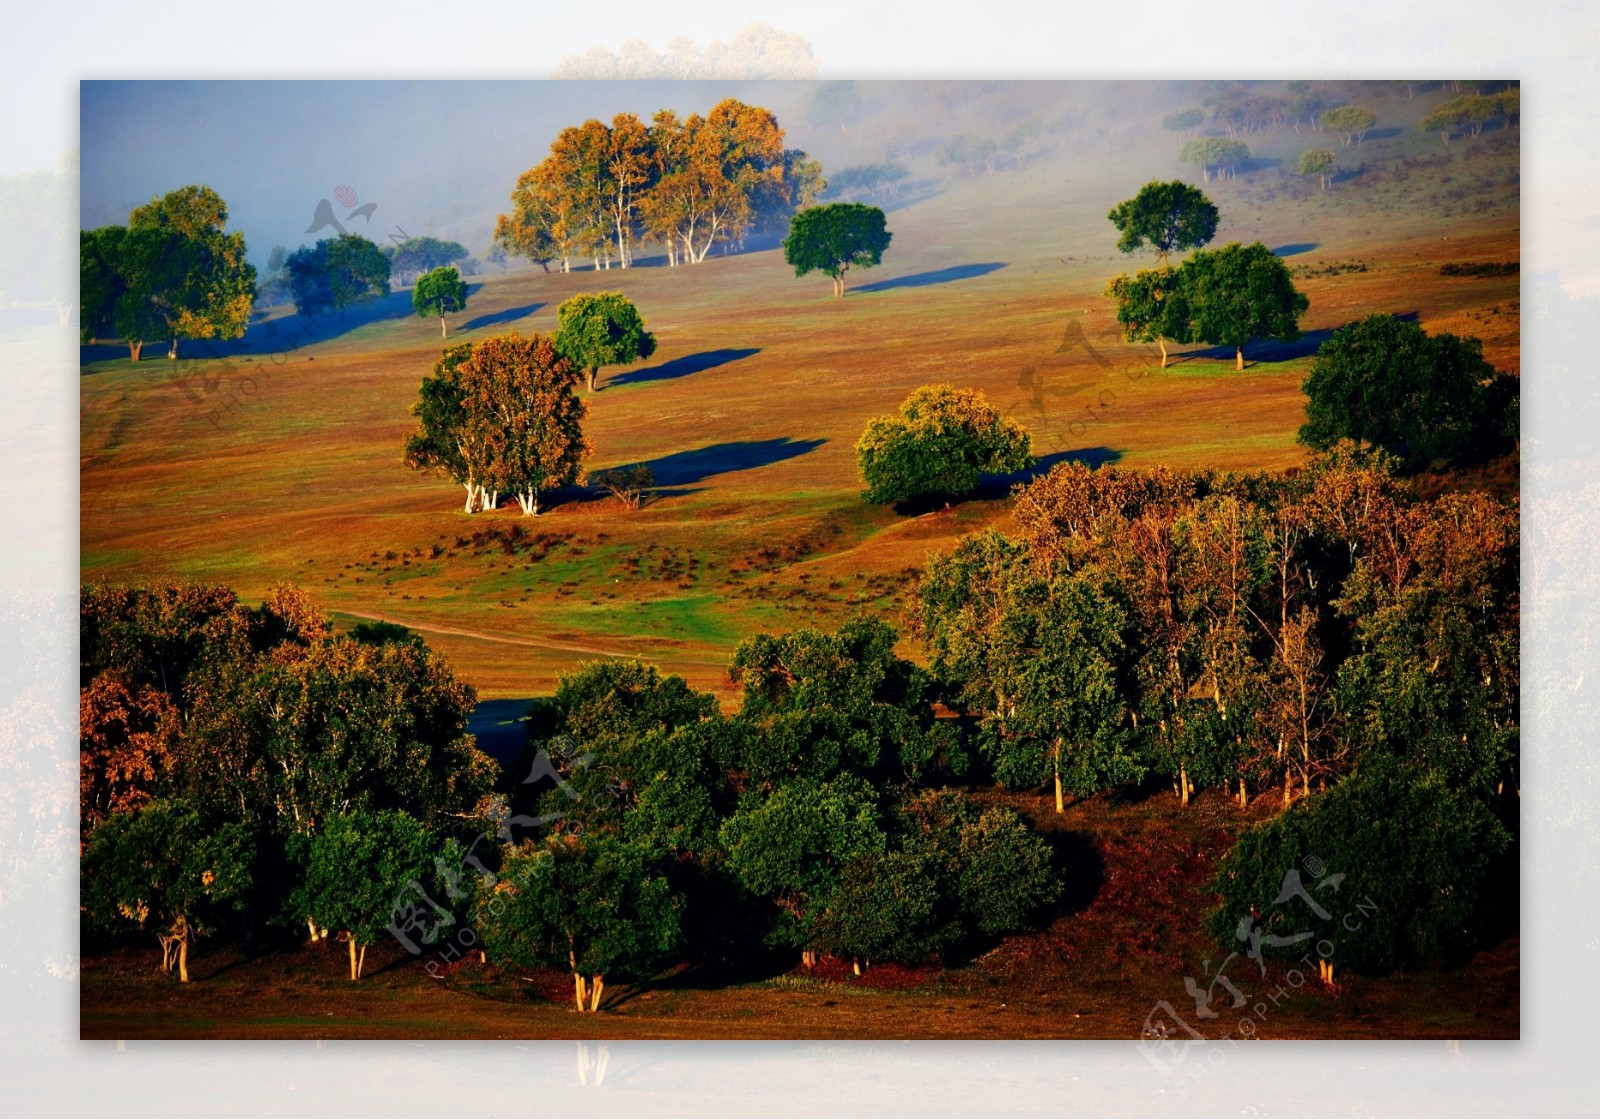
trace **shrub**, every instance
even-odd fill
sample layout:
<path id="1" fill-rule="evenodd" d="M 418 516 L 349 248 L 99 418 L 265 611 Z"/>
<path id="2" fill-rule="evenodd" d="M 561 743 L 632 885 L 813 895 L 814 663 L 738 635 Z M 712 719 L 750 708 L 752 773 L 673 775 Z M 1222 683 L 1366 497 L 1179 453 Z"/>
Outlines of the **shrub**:
<path id="1" fill-rule="evenodd" d="M 882 504 L 924 497 L 956 499 L 974 492 L 983 473 L 1004 474 L 1026 469 L 1032 462 L 1030 436 L 1021 426 L 1000 416 L 981 391 L 940 384 L 918 387 L 902 405 L 899 417 L 878 417 L 870 421 L 857 446 L 858 464 L 868 488 L 863 495 L 868 502 Z"/>
<path id="2" fill-rule="evenodd" d="M 1207 920 L 1205 930 L 1228 951 L 1255 951 L 1294 961 L 1315 952 L 1318 941 L 1331 941 L 1336 965 L 1367 973 L 1448 963 L 1473 947 L 1474 919 L 1492 860 L 1510 843 L 1507 833 L 1482 804 L 1448 788 L 1440 779 L 1386 758 L 1375 758 L 1330 791 L 1306 799 L 1278 817 L 1244 833 L 1221 862 L 1211 884 L 1222 904 Z M 1319 865 L 1324 874 L 1300 878 L 1302 869 Z"/>

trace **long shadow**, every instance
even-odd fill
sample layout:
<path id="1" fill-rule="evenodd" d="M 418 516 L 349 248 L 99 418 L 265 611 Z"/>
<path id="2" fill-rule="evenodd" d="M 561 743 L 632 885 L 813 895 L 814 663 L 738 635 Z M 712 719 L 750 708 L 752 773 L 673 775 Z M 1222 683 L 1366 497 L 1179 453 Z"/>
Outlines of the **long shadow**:
<path id="1" fill-rule="evenodd" d="M 1270 339 L 1254 341 L 1243 347 L 1246 367 L 1261 362 L 1275 362 L 1311 356 L 1335 333 L 1332 328 L 1304 332 L 1294 342 L 1282 342 Z M 1232 361 L 1236 355 L 1232 347 L 1212 347 L 1188 352 L 1176 356 L 1179 364 L 1198 358 Z M 1419 313 L 1411 311 L 1394 316 L 1405 321 L 1416 321 Z"/>
<path id="2" fill-rule="evenodd" d="M 465 331 L 506 324 L 529 316 L 544 306 L 540 301 L 521 306 L 509 308 L 475 318 L 462 325 L 460 330 Z"/>
<path id="3" fill-rule="evenodd" d="M 1008 266 L 1006 261 L 955 266 L 866 284 L 854 288 L 850 294 L 861 294 L 901 288 L 914 288 L 937 285 L 989 274 Z"/>
<path id="4" fill-rule="evenodd" d="M 524 720 L 532 703 L 531 699 L 480 700 L 469 716 L 467 722 L 467 731 L 475 736 L 478 748 L 505 765 L 513 764 L 527 742 L 527 732 Z"/>
<path id="5" fill-rule="evenodd" d="M 1026 484 L 1049 473 L 1056 466 L 1065 462 L 1081 462 L 1093 469 L 1116 462 L 1122 458 L 1122 451 L 1101 446 L 1055 452 L 1037 457 L 1033 465 L 1025 470 L 1002 475 L 983 475 L 974 497 L 981 499 L 1003 498 L 1016 486 Z"/>
<path id="6" fill-rule="evenodd" d="M 795 440 L 785 436 L 773 439 L 719 443 L 692 450 L 674 453 L 655 459 L 625 465 L 629 467 L 645 466 L 650 469 L 658 487 L 676 487 L 690 485 L 717 475 L 767 466 L 809 453 L 824 443 L 825 439 Z"/>
<path id="7" fill-rule="evenodd" d="M 711 350 L 670 360 L 660 365 L 623 373 L 609 378 L 605 383 L 605 388 L 681 378 L 744 359 L 761 352 L 759 348 Z"/>
<path id="8" fill-rule="evenodd" d="M 1375 129 L 1369 131 L 1364 134 L 1363 141 L 1368 140 L 1379 140 L 1388 139 L 1402 134 L 1405 130 L 1398 127 L 1385 127 L 1387 128 Z"/>
<path id="9" fill-rule="evenodd" d="M 1273 255 L 1281 258 L 1303 254 L 1317 249 L 1320 243 L 1304 242 L 1302 243 L 1292 243 L 1279 246 L 1270 250 Z"/>

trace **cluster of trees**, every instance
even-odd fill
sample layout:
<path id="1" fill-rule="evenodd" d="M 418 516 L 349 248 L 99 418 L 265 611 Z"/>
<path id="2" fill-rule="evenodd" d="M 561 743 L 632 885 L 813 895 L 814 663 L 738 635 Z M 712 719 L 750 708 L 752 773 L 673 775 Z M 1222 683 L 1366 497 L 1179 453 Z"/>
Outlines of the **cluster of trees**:
<path id="1" fill-rule="evenodd" d="M 815 78 L 817 65 L 811 46 L 802 36 L 753 21 L 734 35 L 729 43 L 716 38 L 702 45 L 683 35 L 669 39 L 663 52 L 640 39 L 628 39 L 616 54 L 598 45 L 581 54 L 564 57 L 552 76 L 558 79 L 623 80 L 807 80 Z"/>
<path id="2" fill-rule="evenodd" d="M 196 938 L 224 927 L 252 937 L 265 927 L 306 928 L 319 941 L 333 931 L 349 943 L 353 978 L 359 978 L 365 948 L 387 927 L 394 898 L 412 880 L 432 882 L 434 858 L 462 828 L 471 829 L 495 780 L 495 766 L 464 731 L 476 694 L 418 641 L 395 626 L 335 637 L 318 609 L 293 587 L 277 587 L 260 607 L 248 607 L 226 588 L 175 584 L 140 588 L 94 585 L 83 588 L 80 621 L 80 809 L 83 912 L 92 931 L 154 934 L 163 947 L 163 964 L 188 981 L 188 950 Z"/>
<path id="3" fill-rule="evenodd" d="M 1473 93 L 1444 102 L 1420 122 L 1422 131 L 1439 133 L 1446 147 L 1453 132 L 1476 138 L 1486 126 L 1497 122 L 1508 127 L 1517 123 L 1520 118 L 1520 89 L 1513 87 L 1496 94 Z"/>
<path id="4" fill-rule="evenodd" d="M 241 338 L 250 319 L 255 297 L 256 271 L 247 261 L 243 234 L 225 231 L 228 214 L 225 201 L 208 186 L 185 186 L 133 210 L 126 226 L 109 226 L 80 233 L 80 274 L 81 336 L 85 342 L 105 337 L 118 337 L 129 345 L 131 360 L 138 361 L 147 340 L 169 339 L 169 358 L 177 359 L 180 340 Z"/>
<path id="5" fill-rule="evenodd" d="M 390 262 L 392 279 L 399 284 L 411 282 L 423 275 L 439 269 L 455 266 L 466 271 L 470 256 L 469 250 L 458 242 L 438 239 L 428 235 L 398 240 L 380 248 Z"/>
<path id="6" fill-rule="evenodd" d="M 1209 182 L 1214 173 L 1219 179 L 1237 175 L 1238 171 L 1247 164 L 1251 157 L 1250 148 L 1244 142 L 1223 137 L 1206 136 L 1194 138 L 1186 143 L 1180 151 L 1180 161 L 1200 169 L 1204 180 Z"/>
<path id="7" fill-rule="evenodd" d="M 283 267 L 291 297 L 299 314 L 310 317 L 337 311 L 342 317 L 349 308 L 391 294 L 392 258 L 375 243 L 359 234 L 345 233 L 335 238 L 319 240 L 314 246 L 302 247 L 284 256 Z"/>
<path id="8" fill-rule="evenodd" d="M 751 231 L 778 232 L 794 211 L 811 203 L 825 186 L 820 165 L 800 150 L 784 148 L 784 131 L 771 111 L 726 98 L 705 114 L 681 118 L 672 110 L 660 110 L 647 124 L 631 113 L 618 114 L 609 125 L 596 119 L 563 130 L 543 161 L 520 176 L 512 195 L 513 211 L 498 218 L 494 240 L 506 251 L 567 272 L 575 259 L 593 259 L 595 267 L 630 266 L 639 245 L 651 240 L 664 246 L 670 264 L 702 262 L 713 247 L 741 245 Z"/>
<path id="9" fill-rule="evenodd" d="M 859 469 L 868 489 L 862 495 L 870 503 L 885 504 L 932 497 L 949 501 L 972 494 L 984 473 L 1002 475 L 1023 471 L 1033 464 L 1030 434 L 1014 421 L 1001 416 L 982 391 L 940 383 L 916 388 L 903 403 L 897 416 L 882 416 L 871 419 L 856 447 Z"/>
<path id="10" fill-rule="evenodd" d="M 731 959 L 778 949 L 811 962 L 830 953 L 864 967 L 873 961 L 922 962 L 1028 926 L 1060 893 L 1049 847 L 1008 809 L 982 808 L 943 784 L 967 765 L 953 722 L 935 718 L 928 674 L 894 654 L 895 631 L 880 620 L 857 620 L 832 633 L 810 630 L 748 638 L 736 650 L 729 671 L 744 693 L 738 715 L 722 716 L 712 698 L 637 661 L 590 662 L 568 677 L 530 715 L 530 754 L 548 763 L 556 783 L 519 793 L 510 808 L 530 819 L 563 821 L 560 831 L 506 848 L 502 866 L 517 869 L 481 895 L 474 914 L 489 956 L 529 967 L 571 968 L 579 1009 L 594 1009 L 607 978 L 642 978 L 676 958 Z"/>
<path id="11" fill-rule="evenodd" d="M 1284 804 L 1341 778 L 1374 757 L 1393 758 L 1486 805 L 1517 782 L 1519 670 L 1518 520 L 1515 505 L 1473 492 L 1422 500 L 1386 456 L 1342 444 L 1298 473 L 1284 476 L 1060 466 L 1017 494 L 1014 536 L 986 530 L 930 563 L 919 587 L 917 627 L 932 654 L 932 671 L 961 708 L 980 722 L 982 750 L 1003 782 L 1022 788 L 1047 783 L 1081 797 L 1153 774 L 1168 776 L 1183 804 L 1200 785 L 1219 786 L 1240 797 L 1279 786 Z"/>
<path id="12" fill-rule="evenodd" d="M 494 510 L 502 493 L 514 494 L 525 515 L 537 515 L 542 494 L 580 481 L 583 460 L 593 452 L 582 430 L 588 408 L 575 392 L 578 381 L 586 377 L 591 393 L 600 367 L 642 361 L 655 352 L 655 340 L 634 304 L 618 292 L 577 293 L 558 307 L 559 328 L 554 336 L 509 334 L 447 348 L 423 382 L 411 411 L 419 425 L 405 446 L 404 461 L 414 469 L 448 476 L 466 490 L 465 511 Z M 421 278 L 413 295 L 418 314 L 442 314 L 465 304 L 465 287 L 454 269 L 442 269 Z M 647 484 L 635 480 L 622 486 L 636 501 Z"/>
<path id="13" fill-rule="evenodd" d="M 884 162 L 849 166 L 829 174 L 825 190 L 818 196 L 824 199 L 851 202 L 870 200 L 876 201 L 895 195 L 904 187 L 910 176 L 910 169 L 900 162 Z"/>
<path id="14" fill-rule="evenodd" d="M 1161 350 L 1161 369 L 1168 363 L 1167 344 L 1199 342 L 1236 349 L 1235 369 L 1244 369 L 1243 347 L 1254 339 L 1267 338 L 1289 341 L 1299 337 L 1298 322 L 1310 303 L 1294 286 L 1288 267 L 1259 241 L 1246 247 L 1236 242 L 1214 251 L 1199 251 L 1176 269 L 1168 264 L 1169 254 L 1207 244 L 1215 234 L 1219 212 L 1200 190 L 1180 181 L 1146 183 L 1137 196 L 1114 207 L 1107 217 L 1121 233 L 1117 247 L 1127 254 L 1148 246 L 1158 253 L 1159 267 L 1113 278 L 1106 293 L 1117 302 L 1117 319 L 1129 341 L 1156 342 Z"/>

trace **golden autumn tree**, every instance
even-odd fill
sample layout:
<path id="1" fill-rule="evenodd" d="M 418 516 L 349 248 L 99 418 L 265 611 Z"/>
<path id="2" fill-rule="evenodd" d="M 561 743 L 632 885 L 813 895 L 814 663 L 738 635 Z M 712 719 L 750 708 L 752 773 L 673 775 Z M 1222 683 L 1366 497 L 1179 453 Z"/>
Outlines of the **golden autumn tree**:
<path id="1" fill-rule="evenodd" d="M 583 458 L 593 452 L 581 429 L 588 410 L 574 390 L 582 374 L 557 353 L 549 338 L 538 334 L 526 339 L 514 333 L 474 343 L 469 357 L 458 369 L 463 405 L 463 443 L 482 450 L 481 479 L 490 493 L 512 492 L 526 515 L 536 515 L 541 492 L 578 482 Z"/>

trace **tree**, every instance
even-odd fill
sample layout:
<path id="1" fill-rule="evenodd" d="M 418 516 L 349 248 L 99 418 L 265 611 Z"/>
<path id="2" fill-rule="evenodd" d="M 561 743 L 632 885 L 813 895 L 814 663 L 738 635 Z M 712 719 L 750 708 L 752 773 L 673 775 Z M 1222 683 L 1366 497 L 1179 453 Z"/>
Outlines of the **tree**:
<path id="1" fill-rule="evenodd" d="M 83 908 L 92 921 L 109 930 L 125 926 L 155 931 L 163 951 L 163 972 L 177 966 L 181 982 L 188 983 L 187 956 L 192 942 L 244 908 L 251 892 L 254 845 L 248 829 L 234 822 L 208 828 L 192 805 L 179 801 L 153 801 L 137 812 L 117 812 L 94 830 L 83 856 L 82 879 Z"/>
<path id="2" fill-rule="evenodd" d="M 431 887 L 439 843 L 422 824 L 401 810 L 359 811 L 328 816 L 311 840 L 302 896 L 310 919 L 319 927 L 343 932 L 348 945 L 351 981 L 362 979 L 366 949 L 389 932 L 398 905 L 417 901 L 416 890 Z"/>
<path id="3" fill-rule="evenodd" d="M 1438 132 L 1443 143 L 1447 149 L 1452 131 L 1464 125 L 1466 116 L 1466 109 L 1463 99 L 1455 99 L 1441 104 L 1419 122 L 1419 127 L 1425 132 Z"/>
<path id="4" fill-rule="evenodd" d="M 1163 128 L 1168 131 L 1177 132 L 1192 137 L 1205 120 L 1205 112 L 1197 106 L 1191 108 L 1170 114 L 1163 118 Z"/>
<path id="5" fill-rule="evenodd" d="M 670 959 L 680 940 L 681 908 L 666 878 L 652 871 L 637 848 L 604 834 L 586 833 L 581 837 L 551 835 L 541 846 L 530 843 L 506 851 L 498 879 L 480 892 L 474 913 L 485 951 L 497 959 L 530 968 L 565 967 L 572 972 L 577 1012 L 594 1014 L 600 1008 L 606 977 L 646 979 Z"/>
<path id="6" fill-rule="evenodd" d="M 342 317 L 349 307 L 389 294 L 391 266 L 388 257 L 371 241 L 356 234 L 343 234 L 337 238 L 320 240 L 314 247 L 297 249 L 285 259 L 290 288 L 298 313 L 311 316 L 337 310 Z"/>
<path id="7" fill-rule="evenodd" d="M 1300 442 L 1323 451 L 1344 438 L 1384 448 L 1416 469 L 1438 460 L 1456 460 L 1467 452 L 1484 423 L 1487 408 L 1485 388 L 1496 373 L 1483 358 L 1481 341 L 1446 333 L 1430 336 L 1418 324 L 1388 315 L 1374 315 L 1339 329 L 1318 350 L 1302 388 L 1307 397 L 1306 422 L 1299 431 Z"/>
<path id="8" fill-rule="evenodd" d="M 1295 288 L 1285 263 L 1259 242 L 1246 247 L 1236 242 L 1217 250 L 1196 252 L 1183 268 L 1183 278 L 1194 339 L 1208 344 L 1233 347 L 1236 351 L 1236 370 L 1244 369 L 1242 347 L 1254 339 L 1266 337 L 1289 342 L 1299 337 L 1298 319 L 1308 308 L 1309 300 Z"/>
<path id="9" fill-rule="evenodd" d="M 1165 183 L 1151 182 L 1145 185 L 1133 199 L 1123 201 L 1110 211 L 1108 218 L 1121 234 L 1117 246 L 1123 253 L 1132 253 L 1148 244 L 1157 253 L 1159 262 L 1164 266 L 1171 251 L 1186 251 L 1206 244 L 1214 237 L 1218 222 L 1218 209 L 1197 188 L 1178 180 Z"/>
<path id="10" fill-rule="evenodd" d="M 843 774 L 826 783 L 803 778 L 779 786 L 766 798 L 750 802 L 722 824 L 718 837 L 729 869 L 746 889 L 777 904 L 782 920 L 770 936 L 774 943 L 807 950 L 817 949 L 817 923 L 850 863 L 885 851 L 885 835 L 879 823 L 874 790 L 863 778 Z"/>
<path id="11" fill-rule="evenodd" d="M 1315 175 L 1319 177 L 1322 189 L 1326 190 L 1336 170 L 1336 157 L 1333 151 L 1325 149 L 1308 149 L 1302 153 L 1299 162 L 1299 172 L 1304 175 Z"/>
<path id="12" fill-rule="evenodd" d="M 548 489 L 575 484 L 582 473 L 582 460 L 592 452 L 582 427 L 588 409 L 574 392 L 577 368 L 558 352 L 554 341 L 538 334 L 526 339 L 514 333 L 474 343 L 469 357 L 458 369 L 465 413 L 459 441 L 480 463 L 480 485 L 490 497 L 484 508 L 493 508 L 493 498 L 502 492 L 513 492 L 525 515 L 537 515 L 540 494 Z M 603 350 L 585 351 L 590 361 Z"/>
<path id="13" fill-rule="evenodd" d="M 999 805 L 980 810 L 970 799 L 952 789 L 926 791 L 902 801 L 897 810 L 906 832 L 903 847 L 929 861 L 938 882 L 954 897 L 955 912 L 967 936 L 996 937 L 1023 931 L 1037 912 L 1059 899 L 1062 884 L 1052 864 L 1051 848 L 1043 836 L 1029 828 L 1014 811 Z"/>
<path id="14" fill-rule="evenodd" d="M 859 203 L 833 203 L 802 210 L 795 214 L 783 245 L 786 261 L 794 267 L 796 276 L 801 277 L 812 271 L 821 271 L 832 278 L 835 298 L 842 298 L 845 290 L 845 274 L 852 268 L 868 268 L 878 265 L 893 236 L 885 227 L 885 216 L 882 210 Z"/>
<path id="15" fill-rule="evenodd" d="M 1451 789 L 1439 779 L 1390 760 L 1375 759 L 1325 793 L 1308 798 L 1276 818 L 1246 831 L 1222 860 L 1210 885 L 1222 904 L 1206 921 L 1206 931 L 1228 952 L 1247 942 L 1275 956 L 1298 959 L 1324 939 L 1334 945 L 1334 963 L 1362 973 L 1378 973 L 1404 967 L 1435 967 L 1455 961 L 1474 945 L 1478 913 L 1494 860 L 1509 844 L 1507 833 L 1482 804 Z M 1304 882 L 1300 870 L 1313 855 L 1328 873 L 1320 881 Z M 1339 919 L 1360 908 L 1355 929 Z"/>
<path id="16" fill-rule="evenodd" d="M 634 304 L 619 292 L 581 293 L 563 302 L 558 309 L 559 328 L 553 340 L 558 353 L 575 367 L 586 370 L 588 391 L 594 393 L 596 377 L 600 368 L 608 365 L 626 365 L 649 358 L 655 351 L 655 338 L 645 327 L 645 321 Z"/>
<path id="17" fill-rule="evenodd" d="M 1124 274 L 1112 279 L 1106 294 L 1117 301 L 1117 319 L 1127 341 L 1157 342 L 1161 352 L 1161 368 L 1166 368 L 1168 360 L 1167 342 L 1182 344 L 1192 341 L 1188 303 L 1181 283 L 1182 271 L 1164 267 L 1153 270 L 1143 270 L 1131 277 Z"/>
<path id="18" fill-rule="evenodd" d="M 419 317 L 438 316 L 441 321 L 441 337 L 447 337 L 445 314 L 464 310 L 467 303 L 467 286 L 456 269 L 452 267 L 440 267 L 426 273 L 418 278 L 413 291 L 413 307 Z"/>
<path id="19" fill-rule="evenodd" d="M 483 471 L 487 463 L 479 448 L 466 444 L 466 404 L 459 368 L 470 359 L 472 344 L 458 344 L 443 351 L 431 374 L 423 379 L 417 401 L 410 406 L 410 413 L 418 418 L 418 429 L 406 441 L 404 463 L 415 470 L 436 472 L 450 477 L 466 489 L 465 512 L 471 513 L 476 508 L 491 508 L 487 492 L 483 487 Z"/>
<path id="20" fill-rule="evenodd" d="M 404 239 L 390 246 L 385 246 L 381 249 L 389 259 L 393 277 L 406 277 L 423 274 L 451 266 L 468 259 L 470 255 L 468 250 L 458 242 L 442 240 L 427 236 Z"/>
<path id="21" fill-rule="evenodd" d="M 943 899 L 930 860 L 900 850 L 862 855 L 845 866 L 814 927 L 814 944 L 822 951 L 850 958 L 857 976 L 872 959 L 916 964 L 943 951 L 960 936 L 961 930 Z"/>
<path id="22" fill-rule="evenodd" d="M 916 388 L 901 406 L 899 417 L 880 416 L 870 420 L 856 448 L 860 471 L 868 488 L 863 496 L 869 503 L 882 504 L 928 496 L 949 500 L 964 497 L 976 489 L 982 473 L 1005 474 L 1023 470 L 1032 462 L 1030 435 L 1020 425 L 1001 416 L 981 391 L 940 383 Z"/>
<path id="23" fill-rule="evenodd" d="M 1064 811 L 1063 788 L 1081 797 L 1143 777 L 1125 715 L 1132 707 L 1126 682 L 1130 671 L 1124 631 L 1130 626 L 1118 602 L 1090 575 L 1046 581 L 1024 577 L 1013 592 L 1011 605 L 998 630 L 996 655 L 1008 700 L 1004 721 L 992 721 L 987 742 L 999 779 L 1012 787 L 1032 787 L 1053 779 L 1056 813 Z"/>
<path id="24" fill-rule="evenodd" d="M 256 271 L 247 261 L 243 234 L 224 232 L 228 214 L 225 202 L 211 188 L 189 185 L 157 198 L 130 213 L 129 230 L 163 235 L 140 243 L 151 250 L 158 241 L 163 259 L 162 283 L 151 283 L 152 251 L 141 254 L 145 259 L 136 268 L 145 273 L 143 292 L 171 343 L 168 358 L 177 359 L 179 340 L 212 338 L 235 339 L 242 336 L 249 321 L 255 294 Z"/>
<path id="25" fill-rule="evenodd" d="M 1188 142 L 1179 153 L 1181 162 L 1197 167 L 1202 171 L 1204 181 L 1209 182 L 1214 170 L 1219 178 L 1232 175 L 1251 158 L 1250 148 L 1240 141 L 1218 137 L 1199 137 Z"/>
<path id="26" fill-rule="evenodd" d="M 1348 148 L 1354 143 L 1358 145 L 1366 132 L 1372 128 L 1376 121 L 1376 117 L 1374 113 L 1364 108 L 1353 106 L 1345 106 L 1327 110 L 1321 117 L 1321 125 L 1324 130 L 1341 135 L 1344 146 Z"/>
<path id="27" fill-rule="evenodd" d="M 122 266 L 121 247 L 127 231 L 124 227 L 112 226 L 80 231 L 80 339 L 85 343 L 113 335 L 116 330 L 116 320 L 119 304 L 126 294 L 127 282 Z"/>

